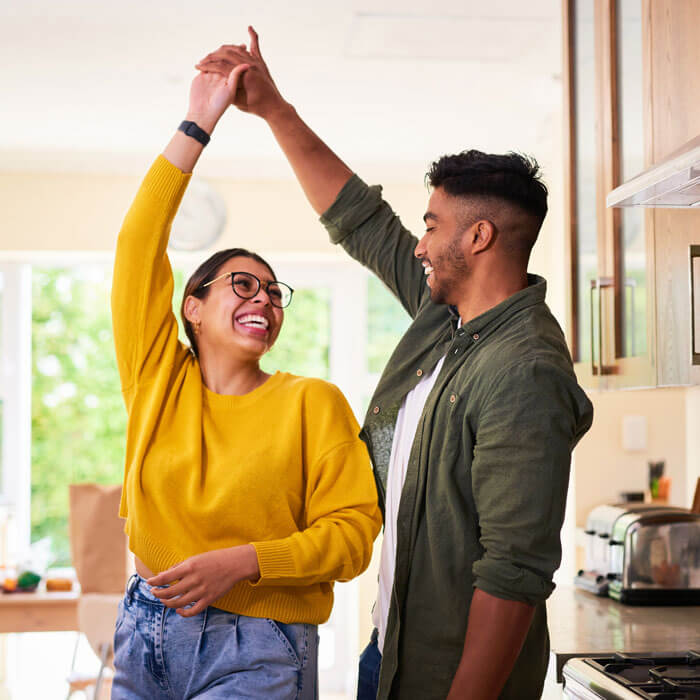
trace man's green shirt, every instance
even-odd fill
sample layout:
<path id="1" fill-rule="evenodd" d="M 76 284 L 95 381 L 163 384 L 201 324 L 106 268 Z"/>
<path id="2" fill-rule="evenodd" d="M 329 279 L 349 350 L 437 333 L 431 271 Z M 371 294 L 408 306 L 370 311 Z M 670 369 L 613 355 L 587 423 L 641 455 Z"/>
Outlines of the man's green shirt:
<path id="1" fill-rule="evenodd" d="M 382 509 L 395 424 L 403 397 L 445 356 L 445 362 L 425 405 L 412 446 L 398 513 L 395 576 L 382 661 L 378 699 L 445 699 L 462 654 L 471 599 L 475 586 L 493 596 L 535 605 L 535 616 L 523 647 L 501 696 L 521 700 L 540 697 L 549 656 L 545 601 L 555 587 L 551 579 L 561 560 L 560 531 L 564 516 L 572 449 L 592 423 L 592 405 L 577 383 L 563 333 L 545 303 L 546 281 L 530 274 L 529 286 L 459 328 L 454 310 L 431 301 L 422 265 L 413 255 L 418 240 L 407 231 L 382 197 L 380 187 L 369 187 L 354 175 L 322 218 L 332 240 L 380 277 L 414 320 L 386 365 L 370 404 L 361 433 L 370 451 Z"/>

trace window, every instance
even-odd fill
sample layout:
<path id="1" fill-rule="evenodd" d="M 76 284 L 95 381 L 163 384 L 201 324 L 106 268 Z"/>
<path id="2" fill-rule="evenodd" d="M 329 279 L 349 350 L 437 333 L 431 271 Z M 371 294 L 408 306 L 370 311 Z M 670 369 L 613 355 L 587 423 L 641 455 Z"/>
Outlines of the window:
<path id="1" fill-rule="evenodd" d="M 0 479 L 0 497 L 6 492 L 16 521 L 11 552 L 22 551 L 30 541 L 50 537 L 54 565 L 70 565 L 68 537 L 68 484 L 74 481 L 122 482 L 126 418 L 114 353 L 109 302 L 112 261 L 87 257 L 76 264 L 73 260 L 0 263 L 0 335 L 2 463 L 21 466 L 7 472 L 11 479 Z M 296 262 L 285 259 L 270 259 L 279 276 L 296 288 L 294 302 L 285 313 L 285 323 L 274 349 L 263 359 L 262 368 L 328 379 L 343 390 L 360 422 L 381 370 L 410 319 L 388 290 L 356 263 L 349 261 Z M 336 603 L 330 621 L 321 628 L 320 678 L 323 692 L 351 694 L 356 675 L 359 619 L 370 617 L 367 609 L 359 610 L 359 589 L 355 581 L 335 586 Z M 182 255 L 172 255 L 175 283 L 173 307 L 179 322 L 179 306 L 186 278 L 201 260 Z"/>
<path id="2" fill-rule="evenodd" d="M 34 267 L 32 271 L 32 399 L 31 540 L 50 537 L 54 566 L 70 565 L 68 530 L 68 485 L 75 482 L 120 483 L 123 475 L 126 414 L 121 394 L 113 344 L 110 309 L 111 267 L 106 264 L 86 264 L 69 267 Z"/>

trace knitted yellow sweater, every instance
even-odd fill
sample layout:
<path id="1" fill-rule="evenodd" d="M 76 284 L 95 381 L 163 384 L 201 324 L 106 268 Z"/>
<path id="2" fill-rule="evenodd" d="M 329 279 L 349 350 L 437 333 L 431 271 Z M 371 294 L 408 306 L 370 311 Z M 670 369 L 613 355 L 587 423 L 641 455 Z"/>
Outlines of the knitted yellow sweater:
<path id="1" fill-rule="evenodd" d="M 178 339 L 177 323 L 172 310 L 173 280 L 166 249 L 171 222 L 190 178 L 160 156 L 149 171 L 124 222 L 118 241 L 112 293 L 113 322 L 117 359 L 128 415 L 126 468 L 120 515 L 125 518 L 131 549 L 155 574 L 196 553 L 252 542 L 257 552 L 261 577 L 257 583 L 240 582 L 214 604 L 231 612 L 286 622 L 322 623 L 329 617 L 333 602 L 332 581 L 354 578 L 367 567 L 381 518 L 367 452 L 358 436 L 358 425 L 341 391 L 327 382 L 278 372 L 252 392 L 239 396 L 218 395 L 205 388 L 197 360 Z"/>

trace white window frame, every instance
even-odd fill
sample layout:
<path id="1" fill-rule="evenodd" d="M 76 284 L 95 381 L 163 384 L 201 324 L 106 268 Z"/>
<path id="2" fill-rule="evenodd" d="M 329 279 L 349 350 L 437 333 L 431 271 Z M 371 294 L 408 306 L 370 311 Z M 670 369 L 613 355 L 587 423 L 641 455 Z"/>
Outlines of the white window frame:
<path id="1" fill-rule="evenodd" d="M 11 521 L 10 533 L 13 541 L 0 544 L 9 549 L 7 553 L 10 557 L 15 557 L 29 546 L 30 539 L 31 455 L 31 392 L 27 390 L 31 384 L 31 269 L 29 265 L 21 263 L 0 263 L 0 270 L 3 280 L 2 309 L 2 334 L 0 350 L 0 395 L 3 399 L 2 490 L 0 501 Z"/>

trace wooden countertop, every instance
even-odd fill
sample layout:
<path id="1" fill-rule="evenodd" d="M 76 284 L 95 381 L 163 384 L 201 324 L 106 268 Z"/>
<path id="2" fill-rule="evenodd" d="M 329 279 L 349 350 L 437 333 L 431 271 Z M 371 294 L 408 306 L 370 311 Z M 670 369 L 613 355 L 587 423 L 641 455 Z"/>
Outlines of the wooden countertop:
<path id="1" fill-rule="evenodd" d="M 570 585 L 559 585 L 547 602 L 548 620 L 552 659 L 556 664 L 557 681 L 561 683 L 561 671 L 565 662 L 571 657 L 616 652 L 686 651 L 700 648 L 700 606 L 633 606 L 621 604 L 609 598 L 599 597 Z"/>
<path id="2" fill-rule="evenodd" d="M 36 632 L 78 630 L 77 612 L 80 590 L 78 586 L 71 592 L 47 592 L 42 588 L 32 593 L 0 593 L 0 633 Z"/>

